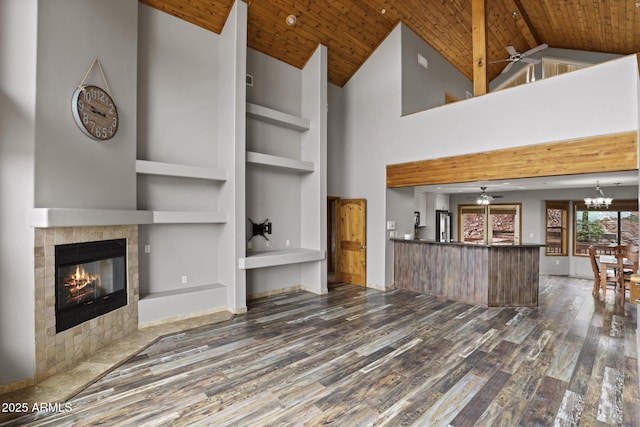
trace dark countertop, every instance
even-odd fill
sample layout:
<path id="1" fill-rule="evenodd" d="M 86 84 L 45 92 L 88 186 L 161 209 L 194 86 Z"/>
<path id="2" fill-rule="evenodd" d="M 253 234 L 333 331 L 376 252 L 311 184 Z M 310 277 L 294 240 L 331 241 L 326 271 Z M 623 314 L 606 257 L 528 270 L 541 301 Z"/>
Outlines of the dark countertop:
<path id="1" fill-rule="evenodd" d="M 498 244 L 494 245 L 478 244 L 472 244 L 461 242 L 454 241 L 450 242 L 437 242 L 433 240 L 421 239 L 414 239 L 394 238 L 389 239 L 395 242 L 400 242 L 422 244 L 450 245 L 466 246 L 471 247 L 480 247 L 484 248 L 489 247 L 507 247 L 518 248 L 545 247 L 545 244 L 527 243 L 515 245 L 504 245 Z"/>

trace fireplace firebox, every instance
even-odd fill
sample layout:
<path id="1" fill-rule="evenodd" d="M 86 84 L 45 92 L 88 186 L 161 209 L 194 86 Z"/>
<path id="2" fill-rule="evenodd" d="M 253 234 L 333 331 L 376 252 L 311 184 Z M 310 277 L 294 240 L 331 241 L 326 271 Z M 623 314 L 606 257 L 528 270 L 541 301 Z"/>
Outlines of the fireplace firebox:
<path id="1" fill-rule="evenodd" d="M 99 241 L 68 244 L 55 246 L 56 281 L 56 332 L 60 332 L 127 305 L 127 281 L 126 252 L 127 244 L 126 239 L 116 239 Z"/>

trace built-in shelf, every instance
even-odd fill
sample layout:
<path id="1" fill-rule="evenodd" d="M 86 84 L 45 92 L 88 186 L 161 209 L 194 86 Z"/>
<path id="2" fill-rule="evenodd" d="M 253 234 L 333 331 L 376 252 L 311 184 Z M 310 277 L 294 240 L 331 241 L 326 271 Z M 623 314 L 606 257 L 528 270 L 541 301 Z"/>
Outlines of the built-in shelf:
<path id="1" fill-rule="evenodd" d="M 183 223 L 208 223 L 219 224 L 227 222 L 227 216 L 226 212 L 191 211 L 152 211 L 154 224 Z"/>
<path id="2" fill-rule="evenodd" d="M 179 318 L 187 316 L 193 316 L 226 309 L 226 296 L 227 290 L 225 284 L 215 283 L 152 293 L 151 294 L 141 295 L 138 304 L 138 316 L 140 325 L 147 325 L 164 319 Z"/>
<path id="3" fill-rule="evenodd" d="M 283 157 L 249 151 L 246 154 L 246 159 L 248 164 L 278 169 L 298 173 L 312 173 L 315 169 L 315 164 L 312 162 L 294 159 Z"/>
<path id="4" fill-rule="evenodd" d="M 318 250 L 302 248 L 296 249 L 289 249 L 262 251 L 258 251 L 247 253 L 247 257 L 239 259 L 239 268 L 244 270 L 251 269 L 269 267 L 282 265 L 293 264 L 323 260 L 325 257 L 325 250 Z"/>
<path id="5" fill-rule="evenodd" d="M 302 132 L 310 129 L 310 121 L 306 119 L 266 107 L 251 103 L 246 103 L 246 111 L 247 117 L 253 119 L 280 126 Z"/>
<path id="6" fill-rule="evenodd" d="M 94 209 L 58 208 L 35 208 L 30 210 L 29 219 L 29 225 L 38 228 L 73 227 L 92 226 L 106 226 L 125 225 L 148 224 L 153 222 L 153 215 L 152 211 L 130 210 Z"/>
<path id="7" fill-rule="evenodd" d="M 203 179 L 217 181 L 227 181 L 227 171 L 219 168 L 212 168 L 196 166 L 141 160 L 136 160 L 136 173 L 141 174 L 167 176 L 189 178 Z"/>

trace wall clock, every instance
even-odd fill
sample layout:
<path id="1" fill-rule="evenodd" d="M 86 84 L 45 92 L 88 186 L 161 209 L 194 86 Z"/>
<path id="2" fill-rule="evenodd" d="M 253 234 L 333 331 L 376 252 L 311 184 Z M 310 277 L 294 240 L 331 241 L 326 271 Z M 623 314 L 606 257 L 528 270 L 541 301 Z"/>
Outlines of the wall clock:
<path id="1" fill-rule="evenodd" d="M 111 96 L 104 90 L 97 86 L 88 86 L 80 85 L 74 92 L 72 98 L 72 112 L 74 120 L 82 132 L 92 139 L 102 141 L 111 139 L 116 134 L 119 124 L 119 120 L 117 108 Z"/>

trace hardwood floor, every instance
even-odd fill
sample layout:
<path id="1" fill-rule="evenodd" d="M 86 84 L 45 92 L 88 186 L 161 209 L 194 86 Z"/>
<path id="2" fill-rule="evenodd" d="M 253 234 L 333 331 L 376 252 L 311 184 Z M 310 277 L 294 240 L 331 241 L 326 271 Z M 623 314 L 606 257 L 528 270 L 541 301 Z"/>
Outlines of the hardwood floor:
<path id="1" fill-rule="evenodd" d="M 68 409 L 31 414 L 3 425 L 59 426 L 64 425 L 207 425 L 222 426 L 334 425 L 517 426 L 582 426 L 611 425 L 640 426 L 640 397 L 637 367 L 636 307 L 628 303 L 622 308 L 610 292 L 604 302 L 591 297 L 592 281 L 552 277 L 540 277 L 540 308 L 484 308 L 401 290 L 384 292 L 343 284 L 335 285 L 327 295 L 320 296 L 300 291 L 252 301 L 248 312 L 224 323 L 201 327 L 160 339 L 67 402 Z"/>

